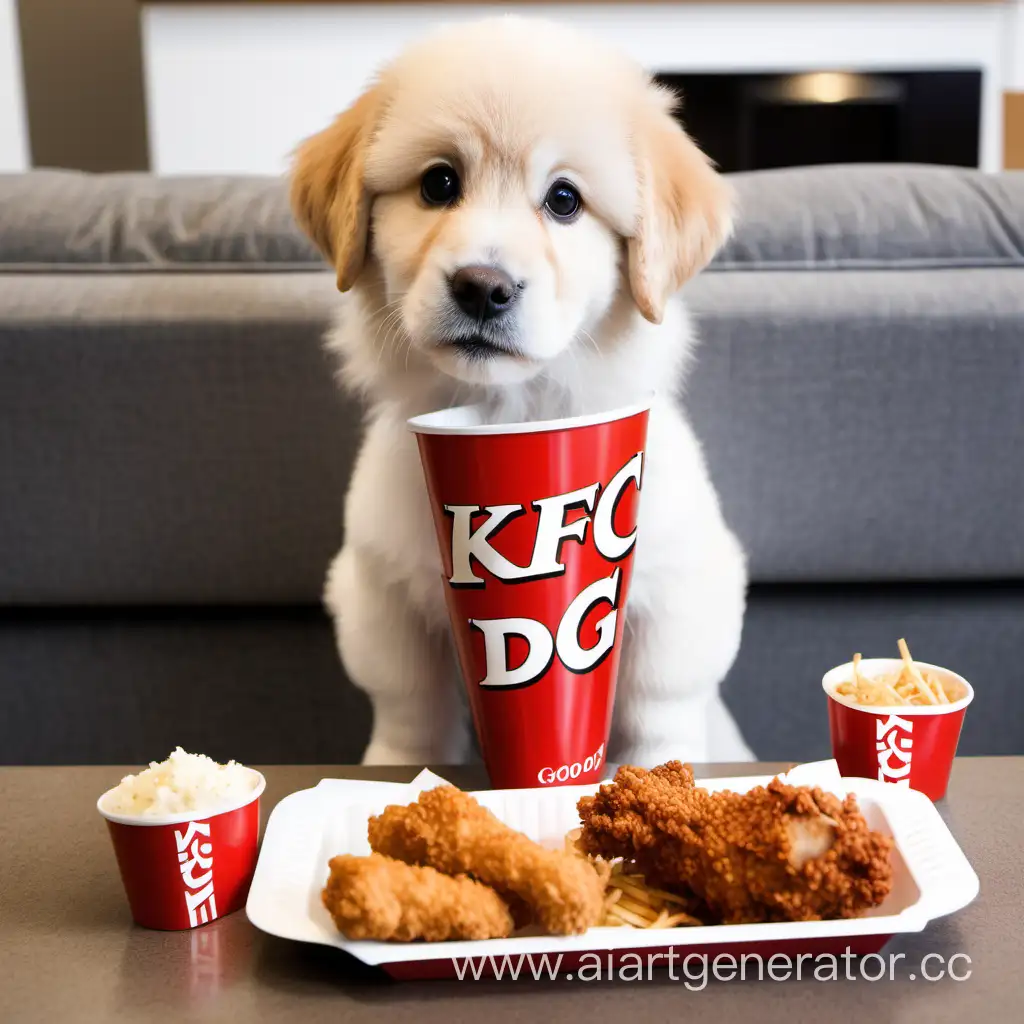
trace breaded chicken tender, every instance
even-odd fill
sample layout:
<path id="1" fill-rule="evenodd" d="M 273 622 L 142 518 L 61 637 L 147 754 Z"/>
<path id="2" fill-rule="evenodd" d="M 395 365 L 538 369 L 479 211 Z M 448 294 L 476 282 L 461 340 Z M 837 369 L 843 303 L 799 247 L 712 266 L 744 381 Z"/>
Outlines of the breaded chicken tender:
<path id="1" fill-rule="evenodd" d="M 447 874 L 465 873 L 493 888 L 512 902 L 524 903 L 537 922 L 550 934 L 579 934 L 602 918 L 605 875 L 588 861 L 563 849 L 549 850 L 499 821 L 490 811 L 480 806 L 471 796 L 449 785 L 422 793 L 417 802 L 407 806 L 389 805 L 381 815 L 370 819 L 368 833 L 372 850 L 408 863 L 429 866 Z"/>
<path id="2" fill-rule="evenodd" d="M 425 940 L 431 941 L 491 939 L 508 936 L 514 927 L 507 904 L 493 890 L 463 875 L 450 877 L 431 868 L 414 866 L 376 854 L 362 857 L 343 855 L 330 859 L 330 875 L 321 900 L 346 938 L 401 941 Z"/>
<path id="3" fill-rule="evenodd" d="M 582 798 L 577 805 L 583 825 L 578 845 L 585 853 L 628 862 L 653 886 L 695 896 L 707 906 L 710 918 L 723 923 L 808 920 L 853 917 L 882 902 L 892 888 L 891 838 L 870 830 L 852 794 L 843 801 L 817 788 L 789 786 L 778 779 L 745 793 L 711 793 L 695 786 L 692 770 L 675 760 L 650 771 L 629 766 L 619 767 L 612 784 L 603 785 L 595 796 Z"/>

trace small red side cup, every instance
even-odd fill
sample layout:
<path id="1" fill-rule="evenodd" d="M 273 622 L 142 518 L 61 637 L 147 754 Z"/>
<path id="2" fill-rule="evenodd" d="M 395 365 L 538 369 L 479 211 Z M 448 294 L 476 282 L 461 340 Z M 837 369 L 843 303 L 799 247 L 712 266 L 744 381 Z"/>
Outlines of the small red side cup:
<path id="1" fill-rule="evenodd" d="M 106 820 L 133 919 L 144 927 L 162 930 L 188 930 L 230 914 L 244 905 L 257 861 L 261 795 L 266 785 L 262 774 L 250 768 L 256 784 L 242 803 L 211 814 L 189 813 L 148 818 L 126 816 L 108 811 L 105 806 L 112 790 L 102 795 L 96 807 Z"/>
<path id="2" fill-rule="evenodd" d="M 479 408 L 464 407 L 413 419 L 409 425 L 417 437 L 441 553 L 442 579 L 454 639 L 484 762 L 496 789 L 587 783 L 603 778 L 636 535 L 649 407 L 647 403 L 598 415 L 555 421 L 496 425 L 483 423 Z"/>
<path id="3" fill-rule="evenodd" d="M 843 776 L 872 778 L 922 791 L 935 802 L 945 796 L 966 709 L 973 699 L 974 690 L 964 678 L 942 667 L 916 662 L 918 667 L 942 682 L 948 694 L 958 697 L 947 704 L 883 706 L 850 705 L 835 695 L 835 687 L 853 677 L 852 662 L 839 666 L 825 674 L 822 684 L 827 697 L 833 755 Z M 859 662 L 859 673 L 869 678 L 898 672 L 902 666 L 900 659 L 866 659 Z"/>

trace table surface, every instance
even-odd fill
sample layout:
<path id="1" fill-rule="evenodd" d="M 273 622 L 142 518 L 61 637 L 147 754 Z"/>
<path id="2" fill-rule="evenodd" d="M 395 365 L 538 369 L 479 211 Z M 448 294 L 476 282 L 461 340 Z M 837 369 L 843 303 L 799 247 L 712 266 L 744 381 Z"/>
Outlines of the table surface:
<path id="1" fill-rule="evenodd" d="M 760 1024 L 817 1019 L 864 1022 L 964 1023 L 972 1012 L 993 1023 L 1017 1019 L 1024 1002 L 1024 979 L 1018 961 L 1024 896 L 1022 792 L 1024 788 L 1024 758 L 958 759 L 942 814 L 981 878 L 981 895 L 971 906 L 917 934 L 897 937 L 884 952 L 905 954 L 897 980 L 712 981 L 701 991 L 687 990 L 681 970 L 674 982 L 664 970 L 645 982 L 485 981 L 392 982 L 334 949 L 287 942 L 259 933 L 240 912 L 191 932 L 147 932 L 131 924 L 104 823 L 95 810 L 96 797 L 130 769 L 99 767 L 0 768 L 0 1017 L 7 1022 L 214 1019 L 242 1021 L 371 1022 L 422 1024 L 486 1017 L 488 1024 L 586 1018 L 594 1022 L 712 1020 L 719 1022 L 756 1020 Z M 330 776 L 410 781 L 415 769 L 292 766 L 262 768 L 268 782 L 264 805 L 267 813 L 283 796 Z M 948 959 L 961 952 L 956 971 L 971 974 L 965 981 L 912 979 L 908 977 L 930 952 Z M 477 768 L 434 769 L 464 788 L 480 788 L 483 776 Z M 722 765 L 702 771 L 705 776 L 752 773 Z M 754 770 L 771 772 L 784 766 L 766 765 Z"/>

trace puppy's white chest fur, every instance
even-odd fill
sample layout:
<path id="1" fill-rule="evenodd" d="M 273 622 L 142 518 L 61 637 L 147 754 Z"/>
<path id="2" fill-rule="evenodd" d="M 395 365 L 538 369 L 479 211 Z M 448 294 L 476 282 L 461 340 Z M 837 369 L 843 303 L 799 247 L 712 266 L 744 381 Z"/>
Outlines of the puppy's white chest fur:
<path id="1" fill-rule="evenodd" d="M 402 588 L 411 607 L 422 616 L 431 629 L 446 627 L 446 613 L 442 588 L 442 569 L 432 516 L 416 443 L 403 420 L 389 411 L 370 422 L 345 503 L 345 543 L 360 548 L 372 562 L 380 586 Z"/>

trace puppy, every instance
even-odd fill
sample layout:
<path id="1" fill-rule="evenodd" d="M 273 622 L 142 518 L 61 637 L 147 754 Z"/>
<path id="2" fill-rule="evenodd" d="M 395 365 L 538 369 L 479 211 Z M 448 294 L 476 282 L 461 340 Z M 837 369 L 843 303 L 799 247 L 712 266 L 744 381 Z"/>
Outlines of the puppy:
<path id="1" fill-rule="evenodd" d="M 416 446 L 406 418 L 456 404 L 483 403 L 491 422 L 557 418 L 617 408 L 654 392 L 639 527 L 610 749 L 610 758 L 649 766 L 668 760 L 747 760 L 752 756 L 717 693 L 740 643 L 746 584 L 744 554 L 725 524 L 697 442 L 672 393 L 681 383 L 695 337 L 676 291 L 708 262 L 731 228 L 731 192 L 672 116 L 673 98 L 630 61 L 563 26 L 504 16 L 444 29 L 400 55 L 353 105 L 297 151 L 290 190 L 295 217 L 336 270 L 338 289 L 347 295 L 328 344 L 341 356 L 344 379 L 370 404 L 368 427 L 347 496 L 344 546 L 329 570 L 325 594 L 346 672 L 372 699 L 375 720 L 364 763 L 448 763 L 464 761 L 472 749 L 468 718 L 449 635 L 438 550 Z"/>

